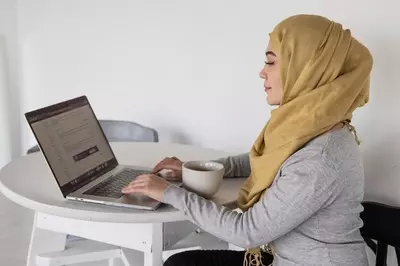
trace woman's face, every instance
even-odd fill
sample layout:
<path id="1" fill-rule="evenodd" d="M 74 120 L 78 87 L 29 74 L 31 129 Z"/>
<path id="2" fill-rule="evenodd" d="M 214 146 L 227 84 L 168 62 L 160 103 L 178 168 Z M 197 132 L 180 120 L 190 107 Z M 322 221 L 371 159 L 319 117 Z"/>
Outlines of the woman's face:
<path id="1" fill-rule="evenodd" d="M 280 72 L 279 58 L 271 46 L 271 43 L 269 42 L 266 53 L 266 59 L 265 64 L 263 68 L 259 74 L 262 79 L 264 79 L 264 90 L 267 95 L 267 100 L 268 104 L 273 105 L 280 105 L 282 100 L 283 93 L 282 82 Z"/>

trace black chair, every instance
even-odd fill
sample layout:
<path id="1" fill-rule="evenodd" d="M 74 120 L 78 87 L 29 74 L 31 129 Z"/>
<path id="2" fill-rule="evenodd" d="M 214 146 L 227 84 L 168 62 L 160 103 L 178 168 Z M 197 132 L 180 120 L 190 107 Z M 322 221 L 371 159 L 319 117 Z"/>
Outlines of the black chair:
<path id="1" fill-rule="evenodd" d="M 395 249 L 398 265 L 400 265 L 400 208 L 374 202 L 363 202 L 364 210 L 361 214 L 361 218 L 365 224 L 361 229 L 361 233 L 366 243 L 376 255 L 376 266 L 387 266 L 387 253 L 389 245 L 394 247 Z"/>

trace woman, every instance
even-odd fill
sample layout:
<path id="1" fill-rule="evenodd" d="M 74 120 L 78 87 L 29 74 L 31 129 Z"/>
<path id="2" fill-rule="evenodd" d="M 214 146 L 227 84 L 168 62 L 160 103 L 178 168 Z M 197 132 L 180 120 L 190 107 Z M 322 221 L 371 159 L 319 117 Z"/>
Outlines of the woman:
<path id="1" fill-rule="evenodd" d="M 189 251 L 170 256 L 165 265 L 268 265 L 273 261 L 273 265 L 347 265 L 355 266 L 368 265 L 363 239 L 358 231 L 362 224 L 359 214 L 362 210 L 364 179 L 362 162 L 358 147 L 358 140 L 354 129 L 350 124 L 353 110 L 369 101 L 369 78 L 372 67 L 372 58 L 369 50 L 352 37 L 350 31 L 342 29 L 341 25 L 322 17 L 313 15 L 297 15 L 286 19 L 277 25 L 271 33 L 266 55 L 267 59 L 260 75 L 264 82 L 268 104 L 280 106 L 272 111 L 270 119 L 255 142 L 249 154 L 240 155 L 219 160 L 226 166 L 226 176 L 249 176 L 239 194 L 238 203 L 242 213 L 227 209 L 186 190 L 171 185 L 165 180 L 153 175 L 140 176 L 124 189 L 124 193 L 142 193 L 172 205 L 186 214 L 190 220 L 206 231 L 230 243 L 245 248 L 247 252 L 231 251 Z M 180 177 L 182 162 L 175 158 L 162 160 L 155 168 L 154 172 L 164 169 L 173 169 L 176 177 Z"/>

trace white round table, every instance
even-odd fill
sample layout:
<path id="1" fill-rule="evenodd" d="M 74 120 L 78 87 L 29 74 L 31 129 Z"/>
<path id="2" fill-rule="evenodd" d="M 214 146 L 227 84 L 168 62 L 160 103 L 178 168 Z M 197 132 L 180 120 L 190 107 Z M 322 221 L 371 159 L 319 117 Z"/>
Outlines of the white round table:
<path id="1" fill-rule="evenodd" d="M 33 265 L 32 253 L 38 253 L 33 247 L 37 233 L 35 228 L 45 229 L 60 233 L 62 237 L 58 249 L 56 243 L 46 248 L 39 248 L 41 252 L 62 249 L 65 244 L 65 234 L 72 234 L 116 245 L 132 248 L 153 254 L 147 264 L 154 265 L 159 261 L 159 254 L 154 255 L 154 244 L 156 232 L 166 222 L 185 221 L 186 217 L 180 212 L 172 207 L 164 204 L 154 211 L 141 210 L 70 201 L 64 198 L 42 154 L 38 152 L 12 161 L 0 171 L 0 192 L 13 201 L 36 212 L 34 230 L 33 229 L 28 265 Z M 225 152 L 186 145 L 154 143 L 112 143 L 113 150 L 120 164 L 131 165 L 152 168 L 158 161 L 168 156 L 175 156 L 185 161 L 190 160 L 209 160 L 229 156 Z M 235 203 L 243 178 L 225 178 L 218 193 L 211 199 L 219 204 L 230 205 Z M 150 237 L 144 235 L 143 231 L 150 231 Z M 126 231 L 128 227 L 132 236 L 128 237 Z M 132 242 L 132 237 L 141 240 Z M 42 241 L 50 240 L 40 237 Z M 54 234 L 52 238 L 57 238 Z"/>

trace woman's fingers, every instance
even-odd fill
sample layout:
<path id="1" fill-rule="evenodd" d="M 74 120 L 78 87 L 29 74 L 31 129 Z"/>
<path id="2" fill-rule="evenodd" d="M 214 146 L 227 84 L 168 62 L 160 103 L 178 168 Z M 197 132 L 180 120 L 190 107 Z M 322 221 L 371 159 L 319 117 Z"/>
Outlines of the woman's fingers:
<path id="1" fill-rule="evenodd" d="M 150 179 L 148 175 L 142 175 L 138 176 L 121 190 L 123 191 L 121 192 L 126 193 L 130 193 L 127 191 L 129 191 L 133 188 L 140 186 L 144 187 L 147 185 L 148 185 Z"/>
<path id="2" fill-rule="evenodd" d="M 137 180 L 139 181 L 134 181 L 132 182 L 127 186 L 122 189 L 122 192 L 125 193 L 142 192 L 146 190 L 149 186 L 149 182 L 145 181 L 141 181 Z"/>
<path id="3" fill-rule="evenodd" d="M 139 184 L 134 186 L 130 186 L 128 187 L 123 189 L 122 192 L 123 193 L 127 194 L 136 193 L 146 194 L 148 186 L 143 184 Z"/>
<path id="4" fill-rule="evenodd" d="M 156 173 L 163 169 L 168 169 L 177 171 L 181 170 L 181 166 L 180 162 L 174 159 L 168 158 L 166 159 L 165 159 L 156 165 L 153 169 L 152 173 Z"/>
<path id="5" fill-rule="evenodd" d="M 167 172 L 165 178 L 166 180 L 171 181 L 177 181 L 181 180 L 181 171 L 174 170 L 170 170 L 172 171 Z"/>
<path id="6" fill-rule="evenodd" d="M 168 158 L 165 158 L 158 163 L 156 165 L 153 169 L 152 173 L 155 173 L 159 171 L 160 169 L 161 171 L 160 166 L 164 164 L 166 160 L 170 160 L 170 158 L 166 157 Z"/>
<path id="7" fill-rule="evenodd" d="M 135 178 L 131 183 L 137 182 L 140 181 L 150 180 L 151 176 L 146 174 L 144 175 L 140 175 Z"/>
<path id="8" fill-rule="evenodd" d="M 164 190 L 170 185 L 167 181 L 155 175 L 149 174 L 151 175 L 145 175 L 139 176 L 133 180 L 130 184 L 121 190 L 123 194 L 131 194 L 138 193 L 143 194 L 157 200 L 161 200 Z"/>
<path id="9" fill-rule="evenodd" d="M 166 178 L 169 179 L 176 179 L 177 175 L 177 172 L 174 170 L 172 170 L 166 173 Z"/>

